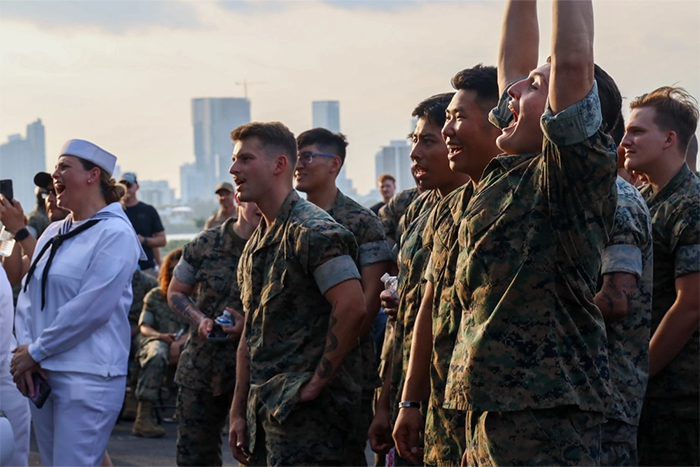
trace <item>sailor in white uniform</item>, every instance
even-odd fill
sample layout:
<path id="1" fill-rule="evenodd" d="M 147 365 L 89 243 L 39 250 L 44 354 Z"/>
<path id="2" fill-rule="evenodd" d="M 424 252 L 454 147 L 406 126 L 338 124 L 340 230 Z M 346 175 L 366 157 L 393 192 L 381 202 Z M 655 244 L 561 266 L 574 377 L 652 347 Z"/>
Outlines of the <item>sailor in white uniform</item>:
<path id="1" fill-rule="evenodd" d="M 130 341 L 130 328 L 127 316 L 132 299 L 131 278 L 143 253 L 134 230 L 119 202 L 124 190 L 111 178 L 117 158 L 86 140 L 69 140 L 62 149 L 53 176 L 58 206 L 72 212 L 67 218 L 48 227 L 38 242 L 18 300 L 15 329 L 19 347 L 15 350 L 10 370 L 19 389 L 25 395 L 33 394 L 32 373 L 44 374 L 52 390 L 43 408 L 31 407 L 34 428 L 43 465 L 68 466 L 101 466 L 109 437 L 120 411 L 124 396 Z"/>

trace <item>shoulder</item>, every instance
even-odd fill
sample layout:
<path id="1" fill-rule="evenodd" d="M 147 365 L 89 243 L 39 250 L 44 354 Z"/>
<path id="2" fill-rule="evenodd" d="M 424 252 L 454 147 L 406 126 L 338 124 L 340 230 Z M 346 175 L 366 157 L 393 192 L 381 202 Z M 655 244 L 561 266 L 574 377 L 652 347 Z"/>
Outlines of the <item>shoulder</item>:
<path id="1" fill-rule="evenodd" d="M 307 201 L 301 199 L 295 205 L 287 228 L 299 237 L 309 237 L 309 239 L 316 237 L 329 237 L 337 235 L 352 235 L 347 229 L 333 219 L 330 215 L 320 208 Z"/>
<path id="2" fill-rule="evenodd" d="M 144 301 L 148 302 L 152 302 L 159 301 L 162 299 L 162 294 L 160 288 L 156 286 L 156 287 L 151 288 L 146 294 L 144 298 Z"/>

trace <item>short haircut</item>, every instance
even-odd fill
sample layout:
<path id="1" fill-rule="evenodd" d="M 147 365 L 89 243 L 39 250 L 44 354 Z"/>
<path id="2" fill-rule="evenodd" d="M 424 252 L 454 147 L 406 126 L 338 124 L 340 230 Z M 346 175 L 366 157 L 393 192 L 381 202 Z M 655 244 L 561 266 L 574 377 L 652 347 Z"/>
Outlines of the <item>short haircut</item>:
<path id="1" fill-rule="evenodd" d="M 346 154 L 346 148 L 348 144 L 346 137 L 341 133 L 335 133 L 323 128 L 314 128 L 300 134 L 297 138 L 297 149 L 311 145 L 316 145 L 322 151 L 337 155 L 344 164 Z"/>
<path id="2" fill-rule="evenodd" d="M 455 93 L 442 93 L 430 97 L 424 100 L 416 106 L 412 113 L 412 117 L 422 118 L 427 121 L 442 128 L 444 125 L 446 118 L 446 110 Z"/>
<path id="3" fill-rule="evenodd" d="M 684 89 L 680 87 L 664 86 L 636 98 L 630 105 L 631 110 L 640 108 L 651 107 L 656 111 L 654 121 L 656 125 L 664 131 L 673 131 L 677 134 L 678 146 L 682 154 L 685 155 L 691 138 L 696 130 L 698 122 L 698 105 L 696 100 Z"/>
<path id="4" fill-rule="evenodd" d="M 251 138 L 257 138 L 268 156 L 273 157 L 282 154 L 287 157 L 292 168 L 296 165 L 297 155 L 296 141 L 294 135 L 285 125 L 280 122 L 251 122 L 238 127 L 231 132 L 231 138 L 233 142 L 245 140 Z"/>
<path id="5" fill-rule="evenodd" d="M 392 175 L 388 174 L 383 174 L 379 176 L 378 181 L 379 184 L 383 184 L 386 181 L 390 181 L 394 183 L 395 185 L 396 181 L 395 179 Z"/>
<path id="6" fill-rule="evenodd" d="M 620 126 L 624 135 L 624 123 L 622 120 L 622 96 L 616 83 L 612 77 L 598 65 L 594 64 L 594 78 L 597 84 L 602 116 L 603 120 L 606 124 L 605 131 L 612 135 L 615 130 Z"/>
<path id="7" fill-rule="evenodd" d="M 451 83 L 454 89 L 466 91 L 475 91 L 477 104 L 485 110 L 489 111 L 497 105 L 499 100 L 498 77 L 496 67 L 479 65 L 460 71 L 453 76 Z"/>

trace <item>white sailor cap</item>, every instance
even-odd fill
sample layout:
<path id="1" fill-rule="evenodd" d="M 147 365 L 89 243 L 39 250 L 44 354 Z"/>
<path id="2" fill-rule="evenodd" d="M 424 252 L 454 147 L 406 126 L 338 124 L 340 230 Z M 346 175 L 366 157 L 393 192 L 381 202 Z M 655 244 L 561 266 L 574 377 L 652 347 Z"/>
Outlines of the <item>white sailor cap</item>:
<path id="1" fill-rule="evenodd" d="M 106 151 L 94 144 L 85 140 L 73 139 L 66 142 L 61 149 L 60 155 L 70 155 L 87 160 L 95 164 L 107 172 L 111 176 L 115 167 L 117 159 L 114 155 Z"/>

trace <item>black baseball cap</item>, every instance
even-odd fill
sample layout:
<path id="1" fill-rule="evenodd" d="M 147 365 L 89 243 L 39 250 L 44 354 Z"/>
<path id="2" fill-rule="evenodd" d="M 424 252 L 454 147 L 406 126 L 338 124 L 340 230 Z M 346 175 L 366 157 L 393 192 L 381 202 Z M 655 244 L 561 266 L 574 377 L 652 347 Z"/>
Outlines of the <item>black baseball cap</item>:
<path id="1" fill-rule="evenodd" d="M 51 175 L 45 172 L 38 172 L 34 177 L 34 182 L 36 186 L 40 188 L 49 189 L 53 188 L 53 180 Z"/>

